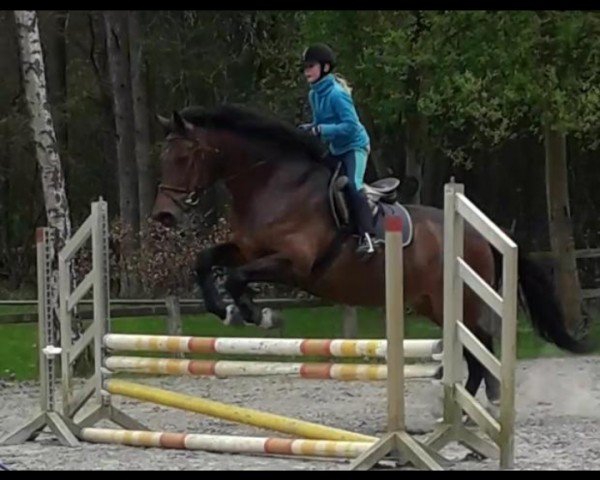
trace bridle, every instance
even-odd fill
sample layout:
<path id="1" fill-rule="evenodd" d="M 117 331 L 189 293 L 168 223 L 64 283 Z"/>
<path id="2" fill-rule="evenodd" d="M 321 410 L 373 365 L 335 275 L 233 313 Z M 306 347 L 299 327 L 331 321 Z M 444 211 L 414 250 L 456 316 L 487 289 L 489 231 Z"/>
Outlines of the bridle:
<path id="1" fill-rule="evenodd" d="M 159 182 L 158 189 L 161 192 L 176 204 L 180 208 L 185 212 L 199 203 L 201 195 L 205 189 L 197 188 L 191 189 L 160 183 Z M 181 139 L 192 142 L 195 145 L 194 152 L 201 149 L 202 153 L 207 152 L 217 153 L 220 151 L 215 148 L 207 146 L 200 146 L 197 140 L 179 135 L 171 134 L 167 135 L 167 142 L 174 140 Z M 173 195 L 173 193 L 185 195 L 185 198 L 181 199 L 181 195 Z"/>
<path id="2" fill-rule="evenodd" d="M 158 186 L 159 191 L 161 191 L 184 211 L 186 211 L 195 206 L 199 203 L 201 195 L 204 189 L 197 188 L 192 190 L 160 183 Z M 182 201 L 180 196 L 171 195 L 171 192 L 185 194 L 185 197 Z"/>
<path id="3" fill-rule="evenodd" d="M 197 187 L 193 189 L 188 189 L 181 187 L 160 183 L 157 189 L 170 199 L 180 208 L 185 212 L 199 204 L 200 199 L 205 193 L 210 186 L 201 187 Z M 267 162 L 267 160 L 263 160 L 253 164 L 248 168 L 227 177 L 223 178 L 224 182 L 228 181 L 257 167 Z M 206 146 L 198 146 L 195 150 L 202 150 L 202 153 L 206 152 L 217 153 L 221 151 L 217 148 Z M 189 138 L 177 136 L 170 137 L 166 140 L 183 139 L 190 140 Z M 185 198 L 181 199 L 181 196 L 172 194 L 172 193 L 185 195 Z M 194 143 L 198 144 L 197 140 L 192 140 Z"/>

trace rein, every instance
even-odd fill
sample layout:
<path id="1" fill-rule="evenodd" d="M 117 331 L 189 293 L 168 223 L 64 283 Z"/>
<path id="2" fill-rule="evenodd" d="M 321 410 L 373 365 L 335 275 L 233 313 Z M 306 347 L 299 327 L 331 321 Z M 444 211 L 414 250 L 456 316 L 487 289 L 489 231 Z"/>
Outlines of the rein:
<path id="1" fill-rule="evenodd" d="M 186 211 L 195 206 L 199 203 L 200 199 L 211 186 L 197 187 L 193 189 L 188 189 L 171 185 L 160 183 L 157 188 L 162 192 L 183 210 Z M 259 166 L 267 162 L 267 160 L 262 160 L 253 164 L 248 168 L 222 179 L 226 182 L 246 173 Z M 180 196 L 171 195 L 171 192 L 184 195 L 186 196 L 182 201 Z"/>

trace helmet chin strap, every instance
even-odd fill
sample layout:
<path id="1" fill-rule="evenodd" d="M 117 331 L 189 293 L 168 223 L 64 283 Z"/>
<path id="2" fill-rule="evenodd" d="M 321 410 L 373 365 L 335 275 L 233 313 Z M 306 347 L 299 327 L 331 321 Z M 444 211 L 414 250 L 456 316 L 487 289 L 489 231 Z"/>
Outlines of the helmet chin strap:
<path id="1" fill-rule="evenodd" d="M 313 84 L 318 82 L 324 78 L 327 75 L 331 73 L 331 67 L 326 73 L 325 70 L 325 64 L 321 64 L 320 62 L 320 74 L 318 78 L 313 82 L 312 81 Z"/>

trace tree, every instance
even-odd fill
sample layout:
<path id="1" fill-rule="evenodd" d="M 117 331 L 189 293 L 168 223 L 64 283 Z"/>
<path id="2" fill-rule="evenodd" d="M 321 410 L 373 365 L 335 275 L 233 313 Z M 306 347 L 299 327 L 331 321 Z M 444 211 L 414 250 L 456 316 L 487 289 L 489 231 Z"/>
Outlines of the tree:
<path id="1" fill-rule="evenodd" d="M 137 235 L 139 231 L 139 217 L 138 184 L 134 132 L 134 118 L 130 71 L 128 27 L 126 12 L 114 11 L 104 12 L 109 69 L 112 87 L 117 148 L 119 185 L 119 201 L 121 222 L 126 233 L 120 254 L 121 261 L 121 295 L 125 297 L 131 294 L 137 287 L 136 280 L 128 273 L 127 260 L 137 243 Z"/>
<path id="2" fill-rule="evenodd" d="M 576 327 L 580 318 L 581 296 L 575 256 L 575 246 L 569 201 L 566 139 L 569 134 L 579 135 L 581 145 L 593 148 L 598 146 L 598 114 L 589 107 L 598 105 L 600 93 L 593 80 L 599 73 L 600 66 L 594 53 L 600 45 L 598 38 L 600 27 L 598 14 L 587 12 L 455 12 L 445 15 L 428 12 L 430 31 L 420 53 L 430 60 L 433 81 L 420 103 L 432 122 L 441 146 L 457 162 L 469 166 L 469 150 L 497 148 L 512 137 L 534 134 L 545 146 L 545 182 L 550 245 L 557 263 L 556 286 L 565 307 L 565 314 L 572 327 Z"/>
<path id="3" fill-rule="evenodd" d="M 38 25 L 38 19 L 35 11 L 14 11 L 19 43 L 23 85 L 26 101 L 31 118 L 30 124 L 36 149 L 36 155 L 39 166 L 48 227 L 53 229 L 55 237 L 54 248 L 50 258 L 58 259 L 56 253 L 60 251 L 71 234 L 71 227 L 69 207 L 53 121 L 47 98 L 45 70 Z M 54 321 L 57 322 L 59 306 L 58 297 L 58 269 L 56 265 L 52 270 L 49 281 L 49 288 L 54 314 Z"/>
<path id="4" fill-rule="evenodd" d="M 581 101 L 581 93 L 585 91 L 584 98 L 593 105 L 599 105 L 600 91 L 593 80 L 600 72 L 600 67 L 592 52 L 599 48 L 600 18 L 597 14 L 587 14 L 583 12 L 542 12 L 536 14 L 537 42 L 539 54 L 537 58 L 537 107 L 541 114 L 540 120 L 545 146 L 546 185 L 550 243 L 553 255 L 557 261 L 556 284 L 566 308 L 566 314 L 572 328 L 578 328 L 581 324 L 581 293 L 576 260 L 568 178 L 567 137 L 568 133 L 579 134 L 584 146 L 597 145 L 598 128 L 597 123 L 598 114 Z"/>
<path id="5" fill-rule="evenodd" d="M 313 41 L 329 41 L 339 54 L 339 72 L 350 81 L 358 110 L 373 142 L 366 180 L 385 175 L 422 174 L 421 203 L 441 204 L 443 182 L 452 174 L 464 183 L 478 205 L 509 229 L 515 223 L 514 235 L 522 248 L 542 250 L 561 237 L 571 237 L 578 247 L 599 245 L 600 220 L 594 213 L 600 203 L 600 190 L 594 186 L 600 171 L 596 158 L 600 140 L 598 12 L 473 11 L 184 11 L 138 12 L 130 19 L 139 21 L 139 31 L 125 20 L 125 30 L 106 35 L 105 11 L 49 11 L 38 13 L 41 39 L 45 54 L 48 95 L 68 189 L 70 214 L 74 224 L 89 214 L 89 202 L 101 195 L 108 200 L 112 217 L 121 215 L 119 191 L 129 196 L 138 188 L 140 197 L 132 197 L 143 219 L 143 178 L 154 184 L 155 171 L 146 176 L 136 143 L 145 136 L 137 122 L 148 114 L 136 112 L 145 103 L 137 93 L 147 83 L 148 111 L 166 114 L 191 103 L 210 108 L 225 101 L 264 108 L 295 124 L 308 117 L 307 88 L 299 67 L 302 49 Z M 45 214 L 33 144 L 30 140 L 13 11 L 0 12 L 0 198 L 0 282 L 9 279 L 9 288 L 23 296 L 34 283 L 34 249 L 20 247 L 32 243 L 34 228 Z M 127 66 L 123 70 L 131 89 L 130 126 L 118 132 L 108 51 L 109 41 L 117 42 Z M 227 211 L 228 193 L 213 189 L 200 200 L 207 226 L 212 225 Z M 582 286 L 596 287 L 599 269 L 593 260 L 578 260 Z M 129 153 L 119 157 L 130 161 L 132 187 L 121 188 L 117 145 L 123 151 L 127 142 Z M 163 138 L 157 123 L 150 121 L 150 163 L 154 169 Z M 565 261 L 565 283 L 573 286 L 574 263 L 561 245 L 554 245 L 558 261 Z M 114 269 L 114 287 L 121 284 L 119 269 Z"/>
<path id="6" fill-rule="evenodd" d="M 31 117 L 31 127 L 36 147 L 36 155 L 40 168 L 48 225 L 57 231 L 57 248 L 60 249 L 71 234 L 71 226 L 69 214 L 69 208 L 52 116 L 48 106 L 44 63 L 38 27 L 37 15 L 35 11 L 14 11 L 19 41 L 23 79 L 23 86 L 25 91 L 27 104 Z"/>
<path id="7" fill-rule="evenodd" d="M 154 200 L 154 182 L 150 154 L 150 133 L 147 85 L 147 68 L 144 60 L 142 32 L 140 30 L 140 12 L 128 12 L 127 16 L 129 35 L 131 82 L 135 131 L 135 150 L 137 166 L 139 197 L 139 203 L 140 225 L 143 227 L 151 212 Z"/>
<path id="8" fill-rule="evenodd" d="M 66 113 L 67 95 L 67 45 L 66 30 L 69 13 L 62 11 L 45 11 L 40 13 L 40 27 L 42 44 L 47 62 L 48 96 L 50 105 L 53 111 L 53 118 L 56 124 L 60 146 L 68 151 L 68 134 Z M 68 178 L 68 173 L 65 167 L 65 177 Z"/>

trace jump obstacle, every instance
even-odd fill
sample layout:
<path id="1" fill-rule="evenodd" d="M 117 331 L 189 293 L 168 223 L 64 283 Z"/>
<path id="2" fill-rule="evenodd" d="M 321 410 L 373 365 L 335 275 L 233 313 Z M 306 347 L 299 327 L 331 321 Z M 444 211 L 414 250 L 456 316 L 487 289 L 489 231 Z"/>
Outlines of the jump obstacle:
<path id="1" fill-rule="evenodd" d="M 104 345 L 112 351 L 144 351 L 178 353 L 260 355 L 295 356 L 320 356 L 353 358 L 357 357 L 366 358 L 386 358 L 387 340 L 354 340 L 340 339 L 336 340 L 318 339 L 303 339 L 208 337 L 197 337 L 149 335 L 115 334 L 107 334 L 104 338 Z M 405 358 L 434 358 L 438 354 L 442 354 L 442 340 L 417 339 L 404 341 Z"/>
<path id="2" fill-rule="evenodd" d="M 517 268 L 517 246 L 466 197 L 462 185 L 450 183 L 445 186 L 444 277 L 444 340 L 404 340 L 402 268 L 402 232 L 397 219 L 391 219 L 386 227 L 386 312 L 387 340 L 260 339 L 127 335 L 110 333 L 107 206 L 103 200 L 92 203 L 91 214 L 58 255 L 61 343 L 60 349 L 55 346 L 49 290 L 51 230 L 44 228 L 37 231 L 41 411 L 32 421 L 0 441 L 5 444 L 19 443 L 34 438 L 47 425 L 63 445 L 78 446 L 78 440 L 243 453 L 280 453 L 281 449 L 294 454 L 355 458 L 350 468 L 369 468 L 390 453 L 421 468 L 440 469 L 449 462 L 436 452 L 450 442 L 456 441 L 487 457 L 500 458 L 500 468 L 512 468 L 514 455 L 514 375 L 516 358 Z M 387 379 L 388 401 L 388 434 L 382 439 L 312 423 L 110 378 L 114 371 L 148 373 L 227 376 L 281 374 L 309 378 L 355 380 Z M 191 411 L 306 438 L 281 439 L 153 432 L 115 407 L 110 400 L 113 394 Z M 405 365 L 404 358 L 441 359 L 443 364 L 444 422 L 423 442 L 418 442 L 406 433 L 404 422 L 404 378 L 439 377 L 438 365 Z M 115 356 L 111 352 L 132 351 L 302 356 L 386 358 L 388 365 L 325 364 L 260 362 L 179 360 Z M 502 348 L 500 362 L 462 323 L 463 281 L 502 318 Z M 498 294 L 469 267 L 462 257 L 464 219 L 477 229 L 503 256 L 502 296 Z M 469 349 L 501 382 L 500 416 L 497 420 L 462 387 L 462 347 Z M 94 314 L 92 323 L 77 341 L 70 340 L 74 308 L 90 289 L 93 293 Z M 78 286 L 72 290 L 69 262 L 90 237 L 92 245 L 92 269 Z M 80 389 L 75 388 L 71 367 L 89 344 L 94 344 L 95 370 Z M 60 412 L 55 406 L 54 387 L 57 354 L 60 354 L 62 403 Z M 127 431 L 88 428 L 103 419 L 109 419 Z M 467 428 L 462 422 L 462 410 L 478 425 L 480 431 Z M 93 410 L 75 423 L 74 417 L 91 399 Z"/>
<path id="3" fill-rule="evenodd" d="M 313 440 L 271 438 L 198 434 L 189 434 L 157 432 L 119 430 L 96 428 L 83 428 L 80 433 L 83 440 L 96 443 L 108 443 L 135 446 L 156 447 L 195 450 L 200 450 L 227 453 L 289 455 L 324 457 L 355 458 L 372 446 L 373 442 Z"/>

